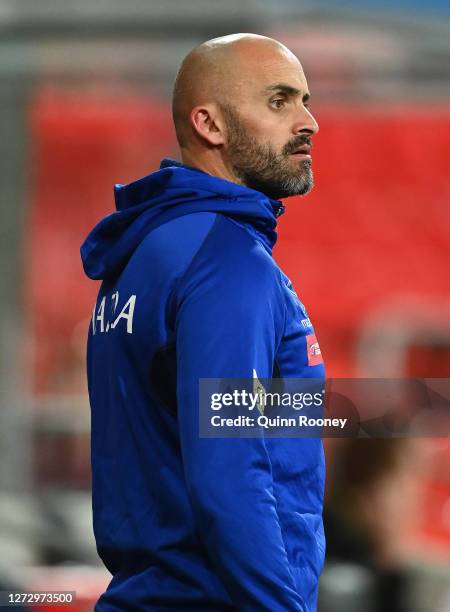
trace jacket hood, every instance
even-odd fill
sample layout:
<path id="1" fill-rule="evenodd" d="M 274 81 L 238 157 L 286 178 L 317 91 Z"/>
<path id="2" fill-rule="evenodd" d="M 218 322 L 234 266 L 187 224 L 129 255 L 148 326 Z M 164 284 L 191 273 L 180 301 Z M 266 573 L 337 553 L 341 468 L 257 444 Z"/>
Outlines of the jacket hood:
<path id="1" fill-rule="evenodd" d="M 252 226 L 258 233 L 267 248 L 271 250 L 276 241 L 276 220 L 284 211 L 284 205 L 279 201 L 270 199 L 260 192 L 208 174 L 170 159 L 164 159 L 159 170 L 127 185 L 116 184 L 114 188 L 116 211 L 107 216 L 94 227 L 81 247 L 81 256 L 85 272 L 91 279 L 106 279 L 115 276 L 123 269 L 135 250 L 151 230 L 166 222 L 183 215 L 195 212 L 214 212 L 221 213 Z"/>

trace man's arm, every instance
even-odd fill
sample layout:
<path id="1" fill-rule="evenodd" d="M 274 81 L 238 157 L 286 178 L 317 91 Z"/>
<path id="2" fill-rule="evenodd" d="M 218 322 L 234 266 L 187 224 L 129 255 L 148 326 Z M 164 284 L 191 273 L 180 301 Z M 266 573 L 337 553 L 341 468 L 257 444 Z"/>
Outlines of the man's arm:
<path id="1" fill-rule="evenodd" d="M 210 558 L 232 599 L 241 610 L 303 611 L 303 601 L 296 588 L 289 564 L 277 513 L 277 502 L 274 496 L 270 461 L 263 438 L 200 439 L 198 431 L 199 398 L 198 378 L 218 377 L 251 378 L 254 368 L 260 378 L 271 377 L 277 345 L 284 325 L 285 307 L 276 269 L 268 263 L 267 256 L 255 250 L 241 258 L 235 253 L 199 261 L 189 272 L 179 288 L 176 328 L 177 338 L 177 389 L 179 426 L 186 481 L 199 533 L 207 549 Z"/>

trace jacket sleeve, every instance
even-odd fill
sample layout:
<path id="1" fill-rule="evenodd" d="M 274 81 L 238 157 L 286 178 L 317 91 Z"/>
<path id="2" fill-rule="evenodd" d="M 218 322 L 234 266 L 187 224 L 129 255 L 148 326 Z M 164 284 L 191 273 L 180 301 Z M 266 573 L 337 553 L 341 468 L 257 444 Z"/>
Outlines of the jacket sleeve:
<path id="1" fill-rule="evenodd" d="M 240 257 L 233 245 L 220 255 L 198 257 L 179 286 L 176 322 L 178 415 L 185 476 L 198 531 L 214 567 L 235 604 L 243 611 L 304 611 L 303 600 L 297 590 L 288 559 L 277 512 L 277 502 L 274 494 L 270 460 L 263 438 L 199 438 L 199 378 L 234 377 L 251 378 L 255 368 L 259 378 L 272 377 L 276 349 L 284 327 L 285 307 L 277 269 L 261 247 L 251 249 Z"/>

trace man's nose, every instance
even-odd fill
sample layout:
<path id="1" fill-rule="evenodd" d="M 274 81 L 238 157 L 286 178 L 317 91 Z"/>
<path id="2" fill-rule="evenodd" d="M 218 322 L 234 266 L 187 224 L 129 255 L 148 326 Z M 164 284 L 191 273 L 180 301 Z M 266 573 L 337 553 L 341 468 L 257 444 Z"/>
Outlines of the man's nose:
<path id="1" fill-rule="evenodd" d="M 309 110 L 304 106 L 299 113 L 294 129 L 296 134 L 302 133 L 306 133 L 312 135 L 317 134 L 319 130 L 319 126 L 315 118 Z"/>

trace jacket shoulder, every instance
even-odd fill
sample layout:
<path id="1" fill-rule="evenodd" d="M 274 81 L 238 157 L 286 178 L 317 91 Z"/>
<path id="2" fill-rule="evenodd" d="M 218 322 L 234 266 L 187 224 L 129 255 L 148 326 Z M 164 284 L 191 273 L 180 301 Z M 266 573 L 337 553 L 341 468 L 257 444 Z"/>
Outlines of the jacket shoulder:
<path id="1" fill-rule="evenodd" d="M 165 223 L 153 230 L 149 234 L 137 249 L 135 255 L 140 261 L 144 268 L 148 269 L 151 274 L 161 274 L 165 276 L 177 276 L 186 268 L 209 234 L 215 223 L 217 215 L 213 212 L 198 212 L 181 216 Z"/>
<path id="2" fill-rule="evenodd" d="M 243 227 L 224 215 L 218 214 L 207 236 L 195 254 L 179 280 L 178 289 L 183 295 L 201 285 L 215 286 L 218 291 L 226 292 L 232 291 L 247 295 L 252 291 L 257 291 L 258 295 L 281 294 L 281 272 L 275 261 L 258 240 Z"/>

